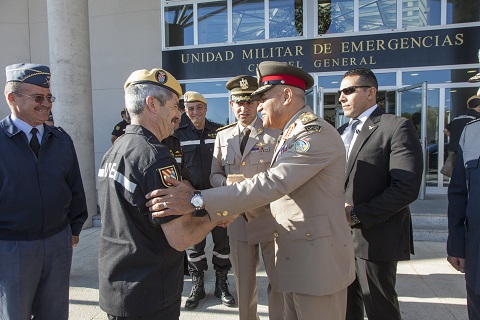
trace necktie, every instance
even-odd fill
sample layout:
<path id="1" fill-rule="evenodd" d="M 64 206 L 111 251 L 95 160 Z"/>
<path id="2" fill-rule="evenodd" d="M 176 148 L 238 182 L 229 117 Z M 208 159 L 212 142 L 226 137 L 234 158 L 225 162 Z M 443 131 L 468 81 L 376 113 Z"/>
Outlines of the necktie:
<path id="1" fill-rule="evenodd" d="M 354 136 L 355 130 L 357 125 L 359 124 L 360 120 L 355 118 L 356 119 L 353 119 L 347 128 L 347 132 L 344 139 L 344 142 L 346 154 L 346 159 L 348 159 L 349 151 L 351 142 Z"/>
<path id="2" fill-rule="evenodd" d="M 39 148 L 40 150 L 40 144 L 37 135 L 38 129 L 36 128 L 32 128 L 30 132 L 32 135 L 29 146 L 35 154 L 38 159 Z"/>
<path id="3" fill-rule="evenodd" d="M 249 135 L 251 131 L 249 128 L 245 128 L 243 131 L 243 137 L 241 141 L 240 148 L 241 154 L 243 155 L 245 148 L 246 145 L 249 137 Z"/>

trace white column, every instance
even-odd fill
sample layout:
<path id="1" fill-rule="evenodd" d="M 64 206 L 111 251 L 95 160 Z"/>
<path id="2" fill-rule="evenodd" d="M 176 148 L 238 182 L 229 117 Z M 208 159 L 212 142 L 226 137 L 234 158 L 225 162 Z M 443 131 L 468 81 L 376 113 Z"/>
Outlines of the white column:
<path id="1" fill-rule="evenodd" d="M 50 65 L 52 75 L 51 86 L 52 94 L 57 97 L 53 107 L 53 114 L 56 126 L 61 126 L 73 139 L 79 161 L 84 186 L 86 194 L 89 217 L 84 227 L 90 227 L 92 223 L 92 216 L 97 215 L 96 178 L 94 160 L 93 122 L 90 50 L 89 39 L 89 27 L 88 0 L 67 1 L 63 0 L 47 0 Z"/>

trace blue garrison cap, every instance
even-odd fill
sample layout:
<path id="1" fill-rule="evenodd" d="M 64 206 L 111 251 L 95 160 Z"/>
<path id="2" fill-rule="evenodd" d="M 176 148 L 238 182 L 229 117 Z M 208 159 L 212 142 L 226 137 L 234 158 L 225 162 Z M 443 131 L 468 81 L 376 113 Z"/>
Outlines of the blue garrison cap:
<path id="1" fill-rule="evenodd" d="M 50 88 L 50 76 L 51 76 L 49 67 L 43 65 L 27 63 L 16 64 L 10 65 L 6 67 L 6 82 L 14 82 L 27 83 L 35 85 L 46 88 Z"/>

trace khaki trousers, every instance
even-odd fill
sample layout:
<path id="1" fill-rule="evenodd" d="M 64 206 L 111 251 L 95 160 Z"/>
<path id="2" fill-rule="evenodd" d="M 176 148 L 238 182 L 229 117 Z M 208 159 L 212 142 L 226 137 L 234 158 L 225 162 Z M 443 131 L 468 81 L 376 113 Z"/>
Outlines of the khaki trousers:
<path id="1" fill-rule="evenodd" d="M 345 320 L 346 313 L 347 293 L 347 288 L 346 288 L 334 294 L 323 296 L 315 296 L 296 293 L 284 293 L 285 305 L 285 319 L 292 320 Z"/>
<path id="2" fill-rule="evenodd" d="M 238 297 L 239 317 L 240 320 L 259 320 L 257 312 L 258 297 L 257 278 L 257 271 L 259 263 L 259 248 L 261 251 L 267 276 L 273 274 L 275 259 L 275 252 L 274 241 L 271 241 L 259 244 L 249 245 L 246 241 L 242 241 L 230 238 L 230 259 L 232 263 L 236 284 Z M 284 305 L 283 302 L 283 293 L 274 291 L 270 283 L 267 290 L 269 311 L 269 320 L 283 320 Z"/>

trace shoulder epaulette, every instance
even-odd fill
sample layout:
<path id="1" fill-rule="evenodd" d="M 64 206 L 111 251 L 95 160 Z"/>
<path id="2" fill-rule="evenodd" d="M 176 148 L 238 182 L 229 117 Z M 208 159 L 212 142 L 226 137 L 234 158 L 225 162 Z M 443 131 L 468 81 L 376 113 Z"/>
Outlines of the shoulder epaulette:
<path id="1" fill-rule="evenodd" d="M 58 126 L 52 126 L 50 127 L 52 130 L 56 130 L 67 135 L 69 138 L 70 136 L 62 127 Z"/>
<path id="2" fill-rule="evenodd" d="M 184 124 L 180 126 L 178 126 L 180 127 L 175 130 L 187 128 L 189 125 L 189 123 L 186 123 Z"/>
<path id="3" fill-rule="evenodd" d="M 225 129 L 235 126 L 237 123 L 238 122 L 234 122 L 234 123 L 221 127 L 216 130 L 216 132 L 219 132 Z"/>
<path id="4" fill-rule="evenodd" d="M 302 124 L 304 125 L 317 119 L 319 118 L 314 114 L 310 112 L 305 112 L 301 114 L 299 118 Z"/>

